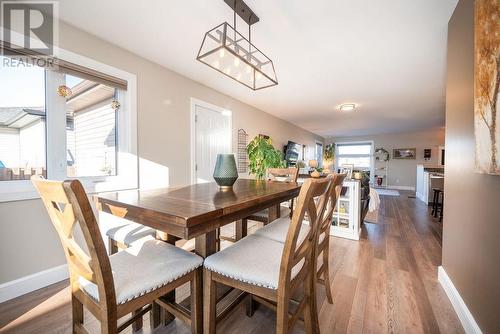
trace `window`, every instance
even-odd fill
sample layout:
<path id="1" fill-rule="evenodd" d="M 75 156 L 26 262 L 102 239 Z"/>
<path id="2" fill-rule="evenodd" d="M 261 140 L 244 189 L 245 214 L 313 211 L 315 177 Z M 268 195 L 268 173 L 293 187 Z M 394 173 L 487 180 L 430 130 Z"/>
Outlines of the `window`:
<path id="1" fill-rule="evenodd" d="M 38 67 L 2 67 L 0 69 L 0 182 L 29 179 L 32 174 L 46 175 L 45 122 L 45 71 Z M 3 56 L 0 60 L 3 64 Z"/>
<path id="2" fill-rule="evenodd" d="M 319 167 L 323 167 L 323 144 L 320 142 L 316 142 L 315 145 L 315 159 L 317 160 L 318 164 Z"/>
<path id="3" fill-rule="evenodd" d="M 138 184 L 136 145 L 136 107 L 135 76 L 131 74 L 74 54 L 60 50 L 61 62 L 58 69 L 46 69 L 29 64 L 14 66 L 14 61 L 0 63 L 0 202 L 38 197 L 29 180 L 32 174 L 42 175 L 48 178 L 61 180 L 76 177 L 81 181 L 88 192 L 136 188 Z"/>
<path id="4" fill-rule="evenodd" d="M 340 143 L 336 144 L 337 168 L 339 168 L 346 164 L 349 165 L 353 165 L 355 169 L 369 171 L 371 168 L 372 152 L 372 148 L 373 144 L 370 142 L 366 143 Z"/>
<path id="5" fill-rule="evenodd" d="M 65 106 L 66 110 L 66 134 L 67 156 L 67 177 L 103 176 L 116 175 L 117 142 L 116 144 L 116 111 L 112 106 L 118 94 L 118 89 L 92 81 L 69 75 L 60 74 L 64 76 L 65 85 L 70 88 L 72 95 L 66 98 Z"/>

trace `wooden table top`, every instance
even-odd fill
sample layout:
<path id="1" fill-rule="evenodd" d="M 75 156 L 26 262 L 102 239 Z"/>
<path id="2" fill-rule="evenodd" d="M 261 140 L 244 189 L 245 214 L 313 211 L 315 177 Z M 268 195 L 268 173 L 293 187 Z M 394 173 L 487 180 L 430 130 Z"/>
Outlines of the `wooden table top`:
<path id="1" fill-rule="evenodd" d="M 229 222 L 244 218 L 245 216 L 259 211 L 273 204 L 277 204 L 297 196 L 300 190 L 300 185 L 292 183 L 238 179 L 231 190 L 221 191 L 215 183 L 196 184 L 183 187 L 167 188 L 152 190 L 133 190 L 103 193 L 95 195 L 100 210 L 114 214 L 183 238 L 189 238 Z M 211 223 L 210 226 L 198 226 L 204 223 Z"/>

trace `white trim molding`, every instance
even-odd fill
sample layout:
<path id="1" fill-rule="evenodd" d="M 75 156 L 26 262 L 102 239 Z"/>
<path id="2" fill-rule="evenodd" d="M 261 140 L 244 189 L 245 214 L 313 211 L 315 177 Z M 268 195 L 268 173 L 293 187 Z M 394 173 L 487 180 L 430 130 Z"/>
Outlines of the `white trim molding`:
<path id="1" fill-rule="evenodd" d="M 442 266 L 438 266 L 438 280 L 445 291 L 466 333 L 475 334 L 482 334 L 481 330 L 470 311 L 468 309 L 465 303 L 460 295 L 458 291 Z"/>
<path id="2" fill-rule="evenodd" d="M 69 278 L 68 268 L 66 264 L 64 264 L 26 276 L 20 278 L 15 280 L 0 284 L 0 303 L 1 303 L 39 289 L 64 280 Z"/>
<path id="3" fill-rule="evenodd" d="M 404 190 L 415 191 L 415 187 L 413 186 L 402 186 L 388 185 L 387 188 L 388 189 L 400 190 Z"/>

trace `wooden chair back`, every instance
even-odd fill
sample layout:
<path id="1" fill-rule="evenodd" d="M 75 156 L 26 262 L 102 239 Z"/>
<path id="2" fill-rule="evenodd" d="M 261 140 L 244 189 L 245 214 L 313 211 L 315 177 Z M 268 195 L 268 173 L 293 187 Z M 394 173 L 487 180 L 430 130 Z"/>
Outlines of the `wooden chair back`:
<path id="1" fill-rule="evenodd" d="M 328 239 L 330 232 L 333 214 L 335 208 L 342 189 L 343 182 L 347 174 L 341 174 L 333 173 L 328 176 L 333 178 L 332 185 L 330 191 L 330 195 L 326 210 L 322 219 L 319 223 L 318 234 L 318 241 L 320 238 L 320 236 L 325 235 L 325 239 L 324 240 Z"/>
<path id="2" fill-rule="evenodd" d="M 291 291 L 299 283 L 303 282 L 307 275 L 312 272 L 313 265 L 315 265 L 314 257 L 315 249 L 317 242 L 316 238 L 318 231 L 318 226 L 319 222 L 324 215 L 325 208 L 330 196 L 333 177 L 318 179 L 307 179 L 303 184 L 297 200 L 297 207 L 291 221 L 284 247 L 281 263 L 280 274 L 280 284 L 290 285 Z M 309 228 L 306 236 L 302 242 L 298 244 L 299 235 L 303 227 L 303 221 L 306 214 L 309 216 Z M 295 276 L 292 283 L 291 277 L 292 271 L 299 263 L 302 263 L 299 271 Z"/>
<path id="3" fill-rule="evenodd" d="M 269 168 L 267 171 L 267 175 L 269 179 L 270 180 L 274 180 L 278 181 L 277 177 L 286 177 L 286 180 L 282 181 L 283 182 L 297 182 L 299 171 L 299 169 L 295 167 L 290 167 L 288 168 Z"/>
<path id="4" fill-rule="evenodd" d="M 33 175 L 31 180 L 40 195 L 55 228 L 60 238 L 65 254 L 69 269 L 71 286 L 73 294 L 80 289 L 79 276 L 97 285 L 99 294 L 99 309 L 116 309 L 116 299 L 113 278 L 109 259 L 93 212 L 87 196 L 82 185 L 78 180 L 64 181 L 65 182 L 46 180 L 38 175 Z M 77 223 L 80 227 L 89 253 L 85 252 L 75 240 L 74 235 L 74 229 Z"/>

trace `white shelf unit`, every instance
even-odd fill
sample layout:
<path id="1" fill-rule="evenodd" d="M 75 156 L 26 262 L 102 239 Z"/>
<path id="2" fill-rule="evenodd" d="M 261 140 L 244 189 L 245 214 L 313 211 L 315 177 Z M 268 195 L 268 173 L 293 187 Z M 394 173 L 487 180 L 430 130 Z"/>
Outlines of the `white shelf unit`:
<path id="1" fill-rule="evenodd" d="M 345 180 L 343 184 L 343 195 L 340 196 L 337 203 L 336 209 L 333 215 L 333 219 L 330 234 L 333 236 L 341 237 L 354 240 L 359 240 L 361 230 L 360 225 L 360 209 L 361 183 L 357 180 Z"/>

